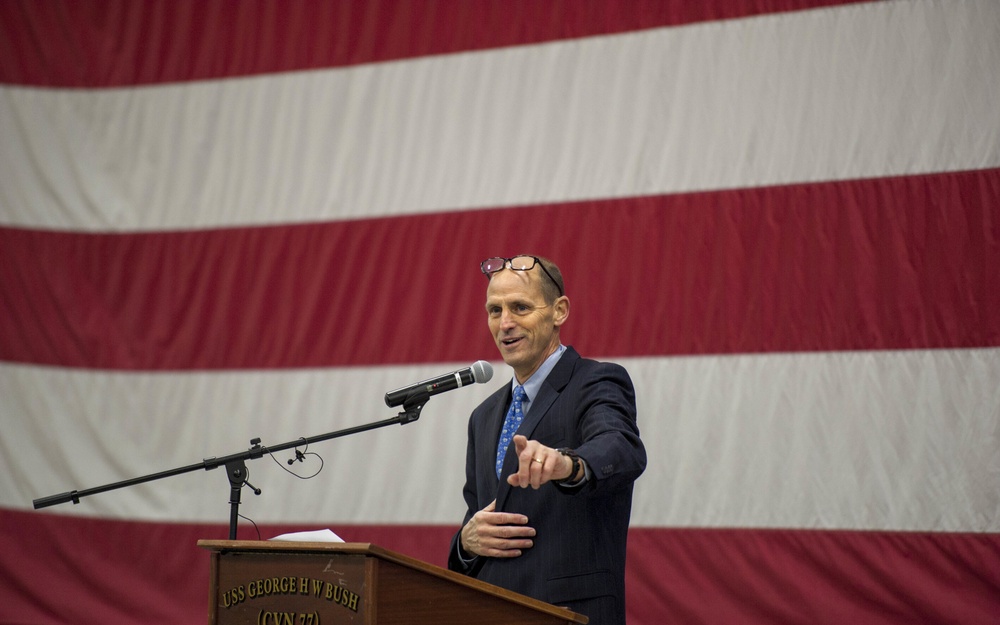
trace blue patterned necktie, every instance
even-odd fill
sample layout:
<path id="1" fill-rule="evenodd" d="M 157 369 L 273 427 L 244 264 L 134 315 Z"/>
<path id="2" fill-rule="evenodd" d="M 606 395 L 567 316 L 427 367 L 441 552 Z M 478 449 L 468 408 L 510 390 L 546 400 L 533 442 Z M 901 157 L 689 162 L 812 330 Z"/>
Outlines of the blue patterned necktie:
<path id="1" fill-rule="evenodd" d="M 498 444 L 496 464 L 496 469 L 497 477 L 500 477 L 503 463 L 506 452 L 517 430 L 523 419 L 522 402 L 526 399 L 526 395 L 522 386 L 518 385 L 514 390 L 512 403 L 506 415 Z"/>

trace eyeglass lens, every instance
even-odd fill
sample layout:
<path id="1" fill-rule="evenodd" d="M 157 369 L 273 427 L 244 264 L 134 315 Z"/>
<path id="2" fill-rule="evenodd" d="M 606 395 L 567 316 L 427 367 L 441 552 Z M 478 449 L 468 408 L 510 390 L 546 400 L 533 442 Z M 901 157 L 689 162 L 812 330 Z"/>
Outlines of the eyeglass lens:
<path id="1" fill-rule="evenodd" d="M 520 256 L 510 259 L 510 267 L 515 270 L 519 270 L 523 271 L 532 269 L 536 262 L 534 257 L 530 256 Z"/>

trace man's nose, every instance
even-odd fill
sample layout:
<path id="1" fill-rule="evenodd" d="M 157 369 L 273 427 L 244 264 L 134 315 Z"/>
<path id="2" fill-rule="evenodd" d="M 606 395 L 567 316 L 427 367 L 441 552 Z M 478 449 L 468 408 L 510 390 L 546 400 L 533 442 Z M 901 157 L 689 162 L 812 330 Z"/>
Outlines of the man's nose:
<path id="1" fill-rule="evenodd" d="M 515 326 L 514 320 L 514 316 L 511 310 L 505 307 L 501 310 L 500 322 L 501 328 L 509 328 Z"/>

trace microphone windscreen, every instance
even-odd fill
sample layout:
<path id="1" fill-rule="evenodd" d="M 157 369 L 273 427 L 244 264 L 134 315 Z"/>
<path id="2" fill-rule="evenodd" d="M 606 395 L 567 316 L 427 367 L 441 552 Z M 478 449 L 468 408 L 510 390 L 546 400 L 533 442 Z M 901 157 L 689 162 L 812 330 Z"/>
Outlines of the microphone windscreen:
<path id="1" fill-rule="evenodd" d="M 490 363 L 480 359 L 471 366 L 473 378 L 476 383 L 486 383 L 493 377 L 493 369 Z"/>

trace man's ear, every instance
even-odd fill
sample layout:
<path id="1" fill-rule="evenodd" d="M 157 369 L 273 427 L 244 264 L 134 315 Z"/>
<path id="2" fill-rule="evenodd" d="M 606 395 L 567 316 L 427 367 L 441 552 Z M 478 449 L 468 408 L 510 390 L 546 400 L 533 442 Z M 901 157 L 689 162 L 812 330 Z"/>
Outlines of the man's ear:
<path id="1" fill-rule="evenodd" d="M 557 327 L 561 326 L 568 318 L 570 310 L 570 301 L 566 295 L 558 297 L 553 304 L 554 314 L 554 325 Z"/>

